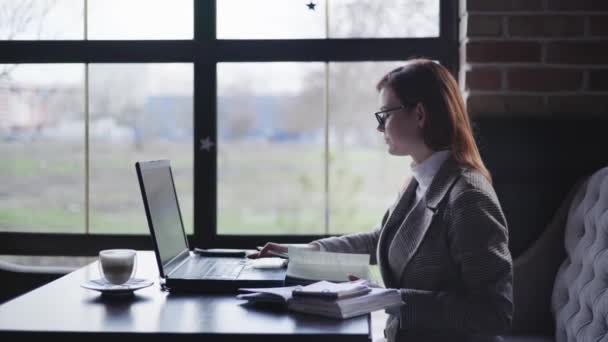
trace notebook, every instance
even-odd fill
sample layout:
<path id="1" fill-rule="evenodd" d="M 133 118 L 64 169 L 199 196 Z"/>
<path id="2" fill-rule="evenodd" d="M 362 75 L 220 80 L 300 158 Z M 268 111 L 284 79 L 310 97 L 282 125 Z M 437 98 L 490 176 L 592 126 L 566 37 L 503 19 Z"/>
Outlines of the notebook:
<path id="1" fill-rule="evenodd" d="M 244 256 L 238 257 L 227 257 L 219 255 L 211 256 L 197 253 L 189 248 L 187 237 L 184 228 L 171 168 L 170 161 L 166 160 L 136 162 L 136 169 L 148 224 L 154 247 L 159 272 L 165 287 L 171 291 L 180 291 L 214 293 L 236 293 L 238 288 L 245 287 L 270 287 L 283 286 L 285 278 L 285 269 L 253 267 L 253 262 Z"/>

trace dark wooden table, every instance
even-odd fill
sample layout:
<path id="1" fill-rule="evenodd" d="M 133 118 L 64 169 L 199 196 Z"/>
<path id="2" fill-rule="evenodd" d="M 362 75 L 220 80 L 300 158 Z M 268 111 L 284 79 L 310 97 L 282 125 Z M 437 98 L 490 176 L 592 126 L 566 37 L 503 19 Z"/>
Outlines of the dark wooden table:
<path id="1" fill-rule="evenodd" d="M 81 288 L 80 284 L 87 280 L 99 277 L 97 262 L 93 263 L 0 306 L 0 341 L 13 341 L 28 336 L 47 338 L 101 340 L 118 337 L 141 340 L 175 337 L 179 338 L 178 342 L 187 340 L 208 341 L 316 341 L 370 341 L 370 319 L 369 315 L 342 321 L 284 311 L 277 309 L 262 309 L 245 305 L 245 301 L 237 299 L 234 295 L 170 294 L 160 288 L 153 252 L 139 252 L 137 277 L 155 280 L 154 286 L 135 291 L 135 296 L 120 299 L 103 298 L 98 292 Z"/>

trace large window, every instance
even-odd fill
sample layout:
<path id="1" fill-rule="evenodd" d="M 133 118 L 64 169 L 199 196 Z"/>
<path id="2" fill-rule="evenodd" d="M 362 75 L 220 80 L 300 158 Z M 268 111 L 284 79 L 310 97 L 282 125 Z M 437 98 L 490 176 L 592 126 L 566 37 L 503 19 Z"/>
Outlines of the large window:
<path id="1" fill-rule="evenodd" d="M 456 14 L 452 0 L 310 0 L 232 0 L 210 1 L 176 0 L 0 0 L 0 185 L 0 254 L 94 254 L 101 248 L 121 246 L 150 249 L 147 224 L 134 169 L 135 160 L 171 159 L 185 227 L 194 246 L 251 247 L 269 240 L 303 242 L 323 236 L 368 230 L 379 221 L 409 172 L 409 160 L 388 155 L 372 114 L 379 104 L 374 86 L 381 76 L 410 56 L 428 56 L 455 70 L 457 51 Z"/>

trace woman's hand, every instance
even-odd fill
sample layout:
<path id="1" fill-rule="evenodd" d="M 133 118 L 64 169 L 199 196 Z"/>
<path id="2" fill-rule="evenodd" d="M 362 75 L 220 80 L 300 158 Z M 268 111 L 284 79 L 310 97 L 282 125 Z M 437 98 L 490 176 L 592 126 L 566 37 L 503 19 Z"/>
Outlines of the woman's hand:
<path id="1" fill-rule="evenodd" d="M 276 243 L 270 242 L 269 242 L 257 253 L 255 253 L 248 256 L 250 258 L 251 258 L 274 257 L 273 252 L 283 253 L 287 253 L 288 251 L 288 247 L 284 245 Z"/>
<path id="2" fill-rule="evenodd" d="M 374 288 L 381 288 L 381 286 L 375 282 L 369 280 L 365 280 L 364 283 L 366 285 L 369 287 Z M 352 274 L 349 274 L 348 277 L 349 281 L 356 281 L 362 279 Z"/>
<path id="3" fill-rule="evenodd" d="M 400 314 L 401 309 L 401 305 L 397 306 L 390 307 L 385 309 L 385 312 L 390 315 L 394 315 L 399 316 Z M 366 279 L 365 284 L 368 286 L 374 288 L 381 288 L 381 286 L 375 282 L 367 280 Z M 355 281 L 360 279 L 362 279 L 358 277 L 351 274 L 349 274 L 348 277 L 350 281 Z"/>
<path id="4" fill-rule="evenodd" d="M 286 245 L 270 242 L 268 242 L 259 252 L 248 255 L 249 258 L 273 257 L 277 256 L 276 254 L 288 254 L 288 246 Z M 312 243 L 304 247 L 297 247 L 302 248 L 313 251 L 319 251 L 320 249 L 319 245 Z"/>

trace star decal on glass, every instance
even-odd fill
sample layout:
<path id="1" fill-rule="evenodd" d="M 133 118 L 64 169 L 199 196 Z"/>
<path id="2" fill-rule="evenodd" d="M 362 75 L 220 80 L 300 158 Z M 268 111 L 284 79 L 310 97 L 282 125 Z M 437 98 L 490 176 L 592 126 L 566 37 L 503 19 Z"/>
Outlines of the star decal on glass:
<path id="1" fill-rule="evenodd" d="M 209 137 L 205 137 L 204 139 L 200 139 L 200 151 L 210 151 L 214 144 Z"/>
<path id="2" fill-rule="evenodd" d="M 309 10 L 315 10 L 315 8 L 316 4 L 311 1 L 311 2 L 306 5 L 307 6 Z"/>

